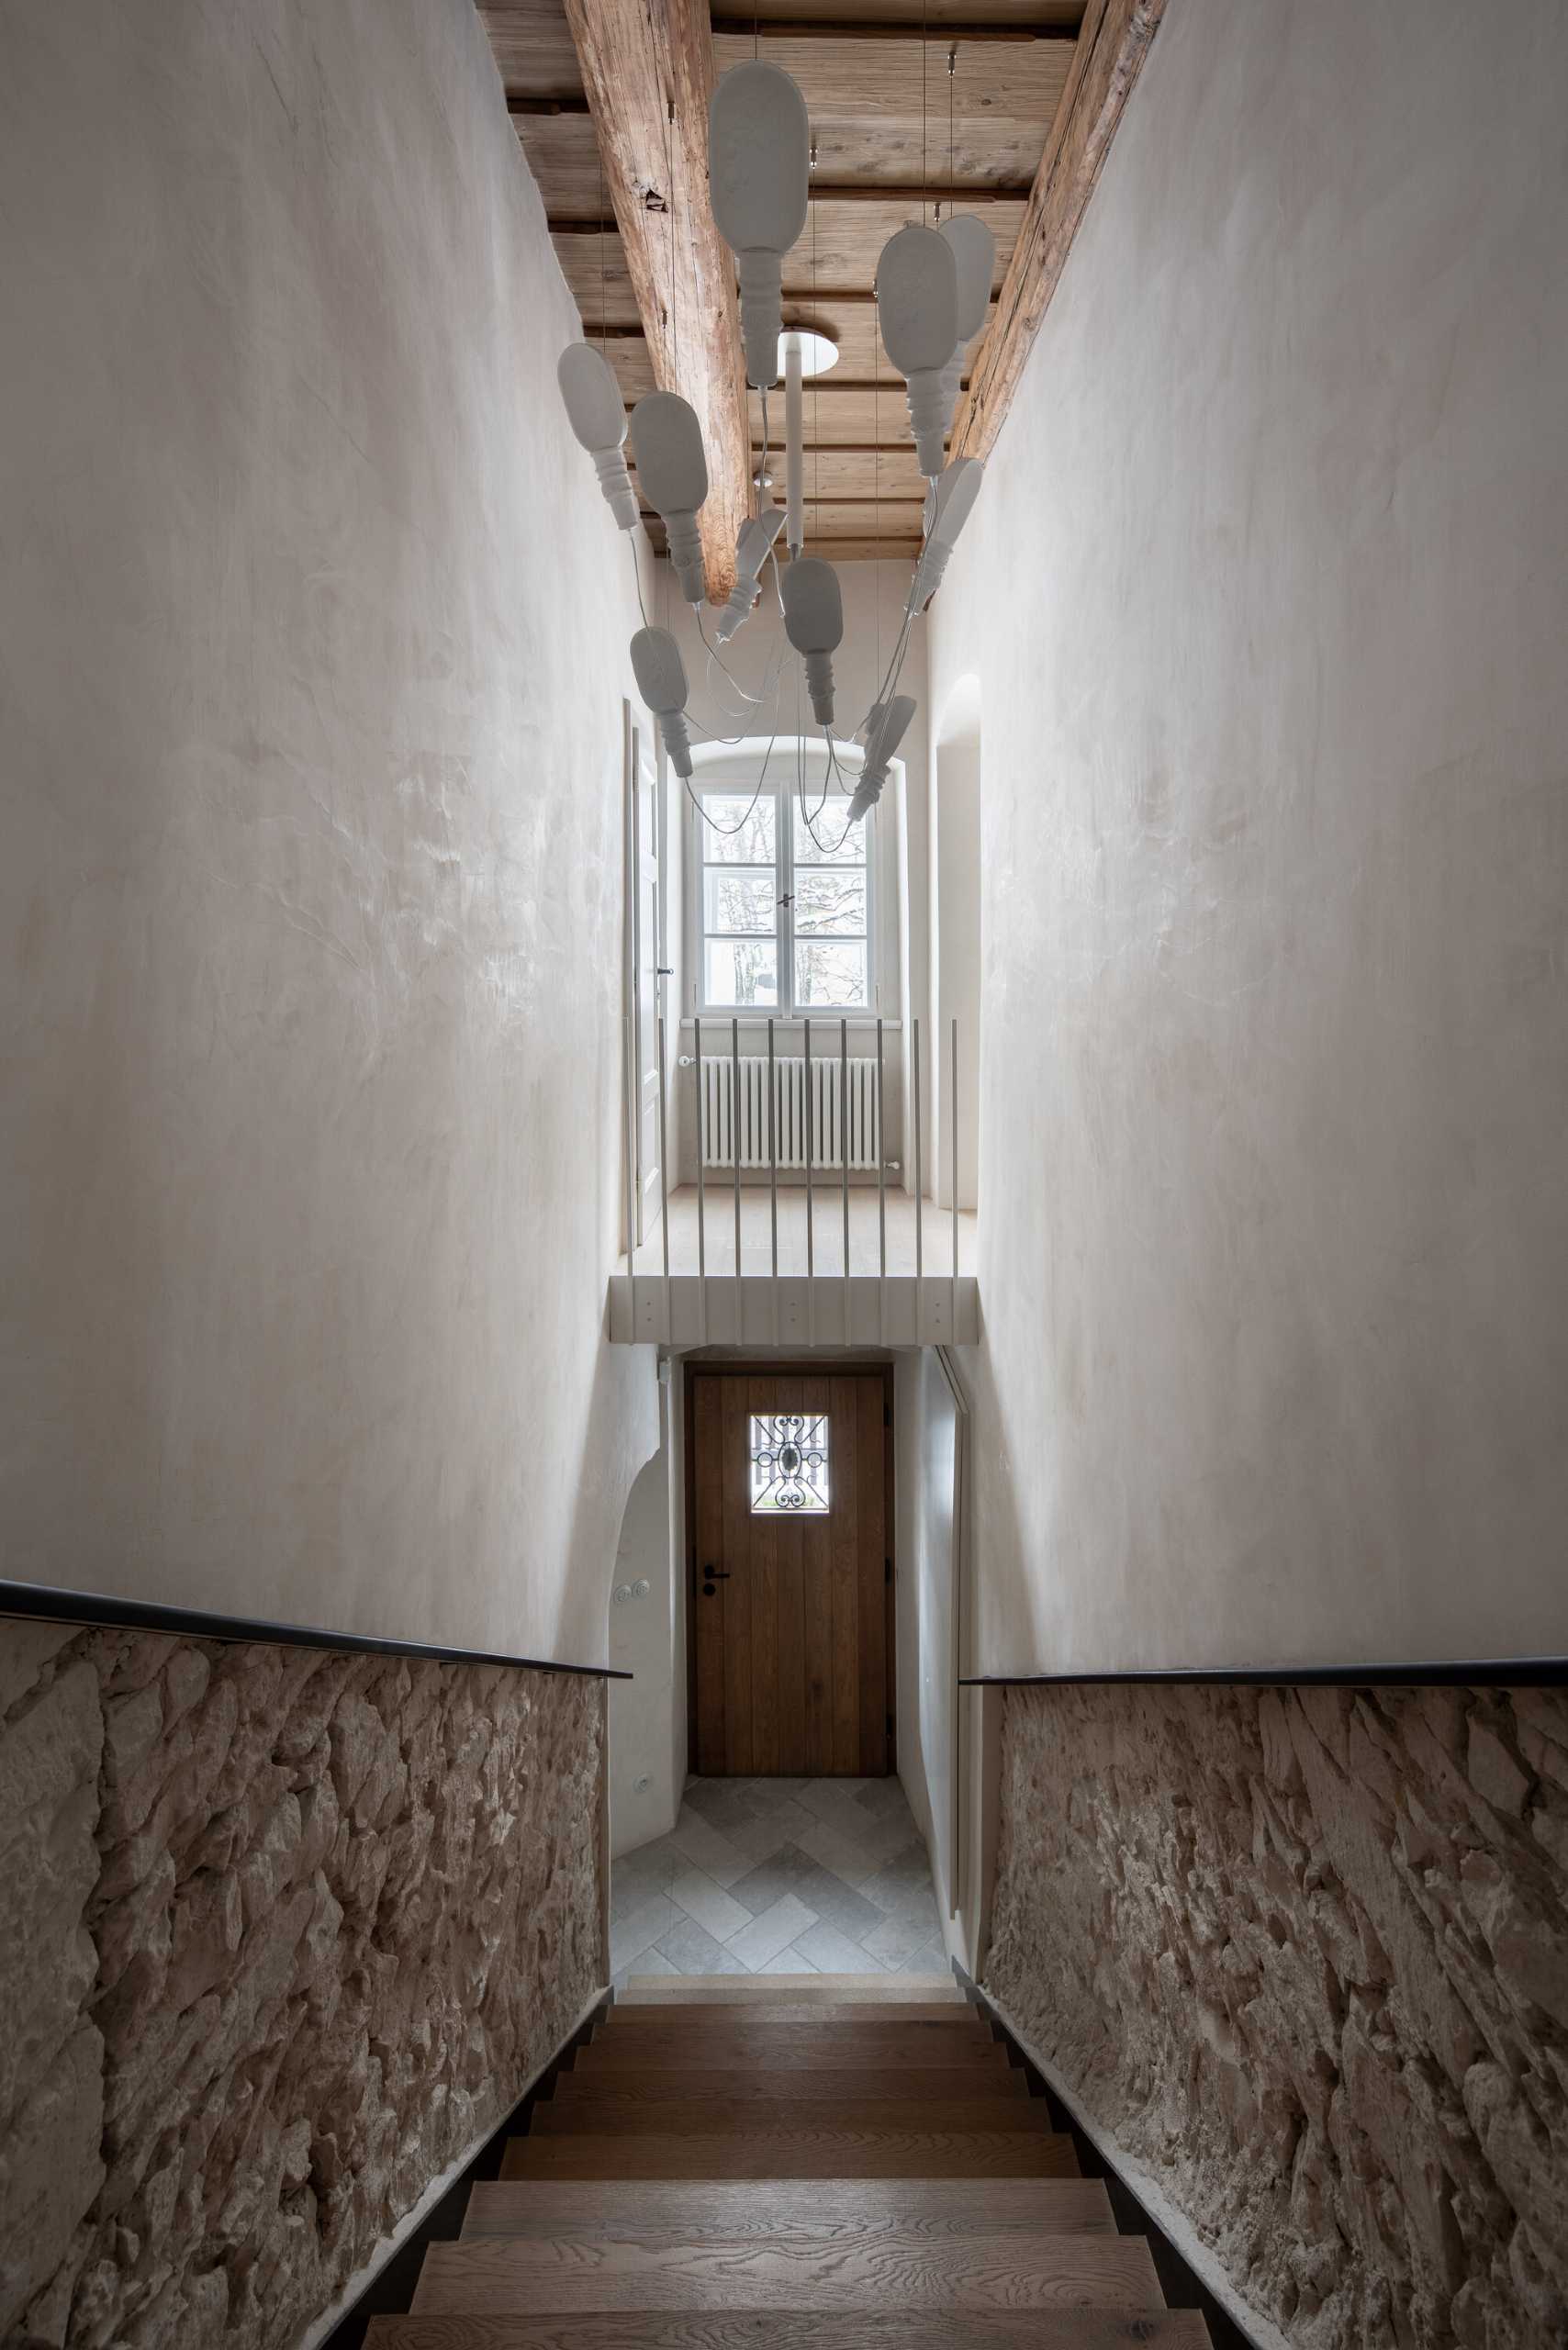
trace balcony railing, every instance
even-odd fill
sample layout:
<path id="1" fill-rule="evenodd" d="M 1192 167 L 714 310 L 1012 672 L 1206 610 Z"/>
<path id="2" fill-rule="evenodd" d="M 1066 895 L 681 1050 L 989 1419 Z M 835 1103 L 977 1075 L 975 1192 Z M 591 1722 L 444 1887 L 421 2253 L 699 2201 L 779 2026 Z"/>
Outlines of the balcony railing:
<path id="1" fill-rule="evenodd" d="M 671 1192 L 669 1145 L 669 1068 L 665 1020 L 657 1021 L 658 1235 L 656 1261 L 636 1235 L 636 1122 L 644 1113 L 627 1022 L 626 1260 L 610 1283 L 610 1337 L 621 1341 L 817 1347 L 972 1343 L 980 1336 L 974 1272 L 961 1262 L 974 1221 L 958 1211 L 959 1023 L 950 1022 L 947 1038 L 949 1209 L 928 1208 L 924 1196 L 923 1023 L 912 1022 L 909 1067 L 913 1186 L 890 1193 L 886 1058 L 882 1020 L 875 1021 L 874 1154 L 868 1146 L 863 1101 L 852 1115 L 850 1028 L 849 1018 L 745 1021 L 737 1014 L 726 1022 L 693 1021 L 693 1054 L 681 1061 L 695 1071 L 696 1185 Z M 792 1130 L 781 1147 L 779 1027 L 803 1031 L 803 1150 Z M 742 1058 L 742 1031 L 767 1027 L 766 1075 L 758 1054 Z M 873 1248 L 867 1200 L 873 1156 L 876 1202 Z M 767 1197 L 765 1236 L 745 1203 Z M 713 1158 L 714 1135 L 727 1136 L 728 1159 Z M 801 1183 L 780 1182 L 781 1169 L 801 1168 Z M 716 1181 L 727 1173 L 722 1202 L 710 1197 Z M 728 1086 L 709 1082 L 721 1069 Z"/>

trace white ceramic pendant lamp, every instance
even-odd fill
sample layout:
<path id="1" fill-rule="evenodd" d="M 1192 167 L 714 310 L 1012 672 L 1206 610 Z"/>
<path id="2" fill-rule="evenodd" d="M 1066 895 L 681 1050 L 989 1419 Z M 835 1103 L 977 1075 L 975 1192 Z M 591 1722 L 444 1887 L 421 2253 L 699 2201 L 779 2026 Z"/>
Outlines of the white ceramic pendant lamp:
<path id="1" fill-rule="evenodd" d="M 778 383 L 783 259 L 804 232 L 809 203 L 810 135 L 807 109 L 800 89 L 787 72 L 756 58 L 725 73 L 715 89 L 709 109 L 710 195 L 715 225 L 736 259 L 747 382 L 761 390 Z"/>
<path id="2" fill-rule="evenodd" d="M 670 561 L 687 602 L 700 605 L 704 592 L 703 557 L 697 515 L 707 497 L 709 482 L 700 423 L 689 403 L 675 393 L 658 390 L 641 398 L 633 412 L 630 430 L 642 491 L 665 523 Z"/>
<path id="3" fill-rule="evenodd" d="M 810 191 L 810 126 L 805 102 L 790 75 L 755 57 L 723 75 L 709 110 L 710 194 L 716 227 L 735 258 L 747 382 L 765 394 L 786 376 L 787 508 L 764 503 L 737 533 L 734 588 L 714 618 L 719 643 L 728 643 L 752 610 L 782 529 L 791 560 L 773 566 L 788 643 L 801 661 L 814 719 L 834 749 L 834 657 L 845 633 L 841 586 L 831 563 L 804 554 L 801 393 L 803 377 L 832 365 L 838 353 L 823 337 L 782 328 L 782 264 L 806 229 Z M 927 489 L 923 551 L 913 571 L 903 625 L 888 675 L 859 731 L 865 748 L 847 817 L 857 822 L 876 804 L 917 705 L 897 688 L 912 621 L 927 609 L 980 489 L 984 468 L 977 459 L 944 460 L 968 349 L 987 317 L 995 252 L 990 228 L 973 215 L 957 214 L 935 228 L 910 224 L 888 241 L 878 262 L 876 293 L 882 343 L 906 385 L 911 426 Z M 699 517 L 710 487 L 700 425 L 691 405 L 673 391 L 657 390 L 636 402 L 629 427 L 642 497 L 664 520 L 671 565 L 685 601 L 700 608 L 705 590 Z M 628 428 L 622 391 L 602 352 L 581 341 L 563 352 L 557 374 L 573 433 L 593 458 L 603 494 L 622 531 L 634 527 L 640 509 L 623 454 Z M 631 658 L 640 694 L 659 722 L 675 771 L 688 780 L 693 773 L 686 670 L 674 635 L 646 625 L 632 639 Z"/>

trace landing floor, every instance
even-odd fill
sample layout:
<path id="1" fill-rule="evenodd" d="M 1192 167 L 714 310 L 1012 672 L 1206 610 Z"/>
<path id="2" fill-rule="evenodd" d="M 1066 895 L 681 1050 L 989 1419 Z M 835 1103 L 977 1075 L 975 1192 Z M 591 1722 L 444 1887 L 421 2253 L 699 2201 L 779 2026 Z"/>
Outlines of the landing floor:
<path id="1" fill-rule="evenodd" d="M 820 1277 L 842 1276 L 844 1270 L 843 1201 L 842 1191 L 824 1180 L 812 1187 L 812 1229 L 813 1270 Z M 706 1265 L 710 1275 L 735 1272 L 734 1186 L 721 1177 L 706 1182 L 704 1213 Z M 772 1271 L 772 1224 L 768 1189 L 742 1184 L 741 1271 L 745 1275 L 765 1276 Z M 850 1188 L 850 1272 L 856 1276 L 875 1277 L 880 1266 L 878 1194 L 873 1186 Z M 806 1189 L 795 1184 L 780 1187 L 778 1197 L 779 1274 L 803 1277 L 807 1269 Z M 887 1269 L 890 1275 L 913 1275 L 916 1260 L 914 1201 L 902 1190 L 885 1195 Z M 698 1196 L 696 1185 L 682 1185 L 669 1199 L 671 1270 L 678 1275 L 698 1270 Z M 953 1270 L 951 1213 L 924 1203 L 921 1228 L 922 1271 L 934 1281 L 949 1276 Z M 663 1247 L 656 1214 L 634 1257 L 637 1277 L 662 1272 Z M 969 1211 L 958 1214 L 958 1270 L 961 1278 L 975 1271 L 975 1215 Z"/>
<path id="2" fill-rule="evenodd" d="M 618 1988 L 629 1975 L 858 1974 L 949 1976 L 924 1846 L 898 1779 L 692 1779 L 688 1782 L 681 1811 L 672 1833 L 614 1862 L 611 1881 L 611 1966 Z"/>

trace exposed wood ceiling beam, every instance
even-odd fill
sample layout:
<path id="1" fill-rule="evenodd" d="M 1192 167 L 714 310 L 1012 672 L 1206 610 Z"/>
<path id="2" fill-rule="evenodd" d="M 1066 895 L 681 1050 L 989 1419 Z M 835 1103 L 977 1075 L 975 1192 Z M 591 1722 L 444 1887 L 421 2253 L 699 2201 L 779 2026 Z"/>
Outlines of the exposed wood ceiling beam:
<path id="1" fill-rule="evenodd" d="M 1163 13 L 1165 0 L 1090 0 L 1058 111 L 1051 129 L 992 320 L 980 347 L 969 388 L 958 409 L 950 446 L 951 456 L 988 454 L 1002 427 L 1130 93 Z"/>
<path id="2" fill-rule="evenodd" d="M 702 426 L 711 488 L 700 516 L 708 597 L 722 602 L 733 586 L 734 538 L 749 509 L 749 442 L 733 262 L 713 224 L 706 184 L 707 110 L 714 76 L 706 0 L 566 0 L 566 10 L 599 144 L 605 176 L 656 381 L 689 400 Z"/>
<path id="3" fill-rule="evenodd" d="M 866 39 L 926 40 L 932 44 L 1054 41 L 1070 44 L 1077 39 L 1077 26 L 1069 23 L 1041 24 L 1021 21 L 939 23 L 914 17 L 901 19 L 760 18 L 715 13 L 711 20 L 713 35 L 755 39 Z"/>

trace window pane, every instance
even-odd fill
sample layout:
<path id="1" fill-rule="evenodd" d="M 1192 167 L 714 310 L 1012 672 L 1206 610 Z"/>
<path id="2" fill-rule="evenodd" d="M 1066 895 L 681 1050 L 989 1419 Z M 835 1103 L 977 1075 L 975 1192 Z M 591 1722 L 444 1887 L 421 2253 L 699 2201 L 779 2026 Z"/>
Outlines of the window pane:
<path id="1" fill-rule="evenodd" d="M 797 874 L 795 896 L 795 927 L 799 935 L 846 934 L 865 935 L 867 929 L 867 888 L 864 868 L 819 870 Z"/>
<path id="2" fill-rule="evenodd" d="M 709 1005 L 740 1008 L 778 1004 L 777 950 L 773 938 L 735 940 L 708 940 L 705 944 L 704 999 Z"/>
<path id="3" fill-rule="evenodd" d="M 750 791 L 739 790 L 733 793 L 712 792 L 701 794 L 700 805 L 709 822 L 699 822 L 702 857 L 711 864 L 772 864 L 776 857 L 776 803 L 769 792 L 758 797 L 754 807 Z"/>
<path id="4" fill-rule="evenodd" d="M 829 1423 L 827 1416 L 783 1414 L 748 1416 L 748 1446 L 751 1514 L 802 1516 L 829 1514 L 831 1497 L 829 1465 Z"/>
<path id="5" fill-rule="evenodd" d="M 804 815 L 799 793 L 791 796 L 794 851 L 796 865 L 863 865 L 866 859 L 868 818 L 852 825 L 846 824 L 849 800 L 836 791 L 831 792 L 819 815 L 817 811 L 821 790 L 808 790 Z"/>
<path id="6" fill-rule="evenodd" d="M 772 869 L 759 875 L 748 871 L 709 868 L 704 875 L 704 929 L 709 932 L 737 932 L 771 936 L 777 928 L 777 882 Z"/>
<path id="7" fill-rule="evenodd" d="M 810 1009 L 815 1006 L 855 1009 L 868 1006 L 867 952 L 864 942 L 846 943 L 817 938 L 799 943 L 795 949 L 796 1000 L 798 1008 Z"/>

